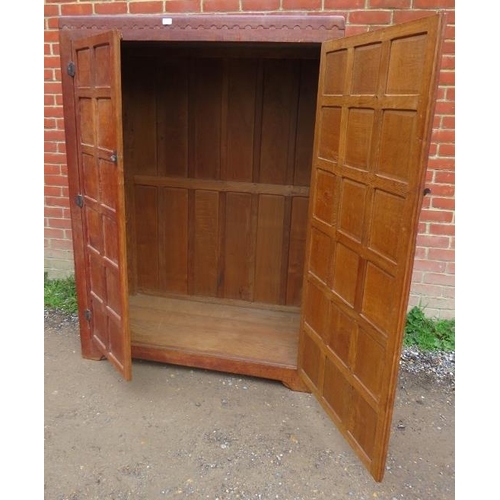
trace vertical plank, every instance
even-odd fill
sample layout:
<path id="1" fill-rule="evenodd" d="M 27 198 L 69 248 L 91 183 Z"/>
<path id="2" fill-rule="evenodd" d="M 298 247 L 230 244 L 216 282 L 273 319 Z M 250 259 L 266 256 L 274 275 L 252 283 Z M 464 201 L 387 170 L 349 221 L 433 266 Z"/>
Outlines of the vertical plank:
<path id="1" fill-rule="evenodd" d="M 194 195 L 194 223 L 193 272 L 193 293 L 199 295 L 217 297 L 218 265 L 218 253 L 219 241 L 218 237 L 219 225 L 219 193 L 212 191 L 197 190 Z"/>
<path id="2" fill-rule="evenodd" d="M 285 184 L 287 179 L 288 163 L 288 154 L 290 139 L 290 123 L 296 107 L 294 100 L 296 89 L 295 67 L 292 60 L 265 60 L 264 65 L 263 98 L 260 161 L 259 182 L 264 183 Z"/>
<path id="3" fill-rule="evenodd" d="M 125 127 L 125 133 L 128 163 L 134 174 L 157 175 L 156 111 L 156 86 L 154 78 L 144 78 L 144 73 L 151 73 L 151 63 L 131 57 L 128 64 L 124 68 L 123 79 L 125 91 L 123 95 L 123 108 Z"/>
<path id="4" fill-rule="evenodd" d="M 138 287 L 141 289 L 157 289 L 159 285 L 158 274 L 159 276 L 158 253 L 159 248 L 157 216 L 158 206 L 158 196 L 156 187 L 142 186 L 135 186 L 135 216 L 136 226 L 135 231 L 136 235 L 137 275 Z"/>
<path id="5" fill-rule="evenodd" d="M 221 153 L 220 155 L 221 135 L 223 76 L 223 60 L 214 58 L 193 59 L 190 77 L 190 111 L 193 115 L 193 125 L 192 130 L 193 136 L 189 138 L 193 143 L 194 177 L 205 179 L 219 179 L 220 173 Z"/>
<path id="6" fill-rule="evenodd" d="M 258 61 L 254 59 L 228 59 L 227 126 L 227 152 L 226 156 L 227 162 L 221 172 L 221 179 L 244 182 L 252 182 L 254 136 L 255 122 L 256 86 L 258 67 Z"/>
<path id="7" fill-rule="evenodd" d="M 273 303 L 279 303 L 281 287 L 281 272 L 282 256 L 283 234 L 283 222 L 285 210 L 284 197 L 272 195 L 260 195 L 259 202 L 257 229 L 254 300 L 258 302 Z"/>
<path id="8" fill-rule="evenodd" d="M 226 198 L 225 223 L 226 228 L 225 247 L 224 295 L 224 297 L 232 299 L 251 300 L 251 277 L 253 273 L 252 242 L 253 236 L 251 229 L 252 203 L 252 195 L 239 193 L 227 193 Z"/>
<path id="9" fill-rule="evenodd" d="M 160 282 L 162 290 L 185 294 L 188 290 L 188 193 L 187 189 L 163 188 L 160 194 L 160 233 L 161 237 L 160 268 Z"/>
<path id="10" fill-rule="evenodd" d="M 158 171 L 159 175 L 187 177 L 188 145 L 188 73 L 187 60 L 183 58 L 176 58 L 162 61 L 158 69 L 157 82 L 157 113 Z"/>
<path id="11" fill-rule="evenodd" d="M 301 63 L 297 131 L 295 145 L 294 170 L 294 179 L 293 184 L 303 186 L 310 186 L 313 145 L 315 118 L 315 113 L 318 85 L 319 61 L 315 60 L 302 60 Z"/>
<path id="12" fill-rule="evenodd" d="M 294 197 L 292 201 L 292 208 L 290 238 L 288 265 L 288 273 L 286 297 L 286 305 L 301 306 L 303 275 L 307 226 L 308 209 L 309 199 L 304 197 Z"/>

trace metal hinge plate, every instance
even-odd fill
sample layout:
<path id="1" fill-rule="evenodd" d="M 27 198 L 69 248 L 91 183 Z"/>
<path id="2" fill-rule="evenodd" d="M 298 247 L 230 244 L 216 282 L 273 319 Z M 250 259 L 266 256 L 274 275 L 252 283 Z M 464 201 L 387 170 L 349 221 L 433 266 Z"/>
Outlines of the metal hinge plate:
<path id="1" fill-rule="evenodd" d="M 74 62 L 72 61 L 70 61 L 67 66 L 67 72 L 69 76 L 74 77 L 76 72 L 76 66 Z"/>
<path id="2" fill-rule="evenodd" d="M 84 316 L 87 321 L 90 321 L 92 317 L 92 314 L 90 310 L 89 309 L 85 309 L 84 312 Z"/>
<path id="3" fill-rule="evenodd" d="M 76 205 L 81 208 L 82 208 L 84 203 L 83 198 L 83 196 L 79 194 L 79 195 L 76 196 L 75 201 Z"/>

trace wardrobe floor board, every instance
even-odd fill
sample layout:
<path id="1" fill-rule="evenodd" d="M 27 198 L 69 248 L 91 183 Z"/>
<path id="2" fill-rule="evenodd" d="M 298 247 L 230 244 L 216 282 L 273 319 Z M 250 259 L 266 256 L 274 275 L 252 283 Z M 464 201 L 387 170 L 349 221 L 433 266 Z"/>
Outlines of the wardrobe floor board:
<path id="1" fill-rule="evenodd" d="M 132 345 L 138 345 L 187 352 L 237 360 L 246 360 L 259 363 L 290 367 L 297 367 L 298 338 L 300 314 L 296 308 L 286 310 L 260 309 L 254 303 L 251 307 L 190 298 L 174 298 L 139 294 L 129 297 Z"/>

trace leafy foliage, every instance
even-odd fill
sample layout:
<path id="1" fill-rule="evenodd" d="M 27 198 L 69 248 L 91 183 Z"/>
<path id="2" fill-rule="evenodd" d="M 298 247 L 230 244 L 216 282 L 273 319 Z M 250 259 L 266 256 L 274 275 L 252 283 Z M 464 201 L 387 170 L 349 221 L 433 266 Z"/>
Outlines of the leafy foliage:
<path id="1" fill-rule="evenodd" d="M 405 346 L 415 346 L 424 351 L 455 351 L 455 319 L 437 319 L 426 317 L 423 307 L 415 306 L 408 312 L 405 330 L 404 343 Z"/>
<path id="2" fill-rule="evenodd" d="M 53 309 L 72 314 L 76 314 L 78 310 L 76 294 L 76 287 L 74 275 L 60 279 L 48 279 L 46 273 L 44 276 L 44 304 L 46 308 Z"/>

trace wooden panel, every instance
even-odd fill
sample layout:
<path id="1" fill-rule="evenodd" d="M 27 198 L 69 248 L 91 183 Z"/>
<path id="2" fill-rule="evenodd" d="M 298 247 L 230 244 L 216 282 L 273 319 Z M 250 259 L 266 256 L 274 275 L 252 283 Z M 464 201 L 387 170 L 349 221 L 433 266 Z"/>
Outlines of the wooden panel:
<path id="1" fill-rule="evenodd" d="M 438 15 L 323 45 L 318 99 L 311 193 L 313 200 L 307 247 L 306 280 L 299 353 L 299 372 L 377 481 L 383 478 L 389 440 L 392 414 L 414 257 L 419 213 L 421 206 L 433 116 L 432 112 L 440 58 L 439 50 L 443 27 L 442 16 Z"/>
<path id="2" fill-rule="evenodd" d="M 260 302 L 280 303 L 281 281 L 281 275 L 283 235 L 283 224 L 285 209 L 284 197 L 261 195 L 259 199 L 256 251 L 255 286 L 254 300 Z"/>
<path id="3" fill-rule="evenodd" d="M 312 158 L 315 117 L 317 91 L 318 74 L 319 68 L 316 60 L 302 60 L 300 63 L 300 80 L 298 110 L 297 129 L 295 140 L 294 175 L 293 185 L 310 186 Z"/>
<path id="4" fill-rule="evenodd" d="M 117 32 L 108 32 L 72 42 L 72 60 L 76 66 L 76 73 L 72 89 L 73 93 L 76 129 L 76 170 L 70 173 L 78 179 L 78 195 L 82 197 L 81 215 L 82 229 L 75 234 L 84 236 L 75 238 L 75 251 L 79 265 L 77 275 L 83 278 L 84 288 L 78 283 L 80 313 L 83 319 L 85 309 L 90 332 L 83 328 L 81 337 L 90 337 L 90 342 L 82 340 L 82 353 L 85 357 L 98 358 L 96 351 L 108 358 L 126 380 L 131 379 L 131 356 L 128 317 L 128 299 L 124 199 L 124 191 L 120 64 L 120 40 Z M 75 160 L 71 151 L 69 160 Z"/>
<path id="5" fill-rule="evenodd" d="M 306 218 L 309 190 L 315 105 L 317 89 L 318 61 L 310 50 L 277 48 L 212 46 L 146 46 L 127 44 L 124 80 L 127 97 L 127 153 L 128 179 L 133 188 L 130 195 L 131 231 L 129 255 L 134 273 L 131 277 L 132 285 L 137 274 L 139 289 L 160 293 L 171 292 L 294 305 L 301 303 Z M 143 126 L 143 119 L 147 131 L 137 139 L 135 131 Z M 136 146 L 137 140 L 144 149 L 142 154 Z M 139 106 L 146 105 L 143 118 Z M 145 89 L 151 96 L 141 96 Z M 133 199 L 140 190 L 139 199 Z"/>
<path id="6" fill-rule="evenodd" d="M 194 238 L 192 243 L 193 253 L 193 261 L 189 264 L 192 268 L 192 293 L 204 296 L 217 296 L 218 278 L 219 240 L 218 236 L 219 228 L 219 194 L 216 192 L 199 190 L 194 193 L 194 221 L 192 221 Z"/>
<path id="7" fill-rule="evenodd" d="M 160 191 L 160 237 L 163 242 L 161 247 L 160 262 L 160 271 L 161 289 L 171 292 L 183 293 L 187 293 L 188 289 L 188 191 L 184 189 L 171 189 L 167 188 Z"/>
<path id="8" fill-rule="evenodd" d="M 159 289 L 159 245 L 158 222 L 158 192 L 156 187 L 136 186 L 134 195 L 135 201 L 135 233 L 136 239 L 135 243 L 136 251 L 137 286 L 141 289 Z"/>
<path id="9" fill-rule="evenodd" d="M 225 261 L 224 276 L 224 298 L 251 300 L 253 295 L 254 253 L 253 243 L 255 236 L 252 231 L 251 222 L 252 196 L 248 194 L 228 193 L 226 197 L 225 224 L 225 240 L 224 257 Z"/>
<path id="10" fill-rule="evenodd" d="M 158 62 L 157 88 L 156 93 L 157 110 L 158 174 L 163 175 L 187 177 L 188 169 L 188 107 L 189 103 L 188 94 L 188 59 L 169 59 Z"/>
<path id="11" fill-rule="evenodd" d="M 231 181 L 251 182 L 253 178 L 253 157 L 255 126 L 255 115 L 258 66 L 258 60 L 250 59 L 230 59 L 227 64 L 227 102 L 226 139 L 225 144 L 227 149 L 226 156 L 226 162 L 220 179 Z"/>
<path id="12" fill-rule="evenodd" d="M 153 69 L 149 61 L 133 59 L 124 64 L 123 69 L 124 90 L 123 99 L 124 127 L 126 162 L 127 169 L 129 173 L 157 175 L 157 109 L 155 77 L 151 73 Z M 146 74 L 152 75 L 148 78 L 144 78 Z"/>
<path id="13" fill-rule="evenodd" d="M 302 301 L 302 288 L 307 224 L 308 208 L 308 198 L 294 197 L 292 200 L 292 206 L 289 251 L 287 277 L 286 304 L 293 305 L 300 305 Z"/>
<path id="14" fill-rule="evenodd" d="M 190 71 L 190 108 L 190 134 L 192 143 L 190 155 L 192 162 L 189 167 L 190 176 L 205 179 L 218 179 L 220 175 L 221 159 L 221 124 L 222 102 L 223 70 L 223 64 L 221 60 L 209 58 L 205 59 L 192 59 Z"/>
<path id="15" fill-rule="evenodd" d="M 296 62 L 287 60 L 274 60 L 264 62 L 264 88 L 263 92 L 261 144 L 259 182 L 266 183 L 288 184 L 291 168 L 289 163 L 291 155 L 289 153 L 290 143 L 294 144 L 298 95 L 298 66 Z"/>

